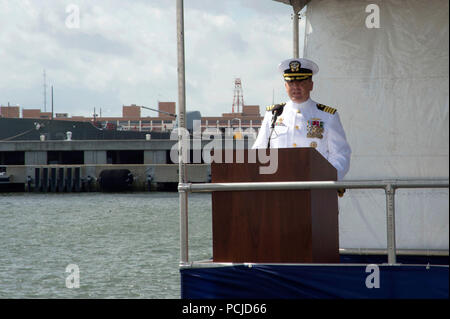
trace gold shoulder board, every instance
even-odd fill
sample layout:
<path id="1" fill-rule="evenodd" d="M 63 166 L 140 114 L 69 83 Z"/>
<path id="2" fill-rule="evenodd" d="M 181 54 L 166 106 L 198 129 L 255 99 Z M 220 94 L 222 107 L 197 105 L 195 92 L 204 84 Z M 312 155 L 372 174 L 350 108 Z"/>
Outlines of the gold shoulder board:
<path id="1" fill-rule="evenodd" d="M 335 113 L 337 110 L 334 108 L 321 104 L 317 104 L 317 108 L 322 111 L 332 114 L 336 114 Z"/>
<path id="2" fill-rule="evenodd" d="M 283 106 L 287 103 L 281 103 L 272 105 L 266 107 L 266 111 L 272 111 L 273 109 L 274 108 L 279 105 Z"/>

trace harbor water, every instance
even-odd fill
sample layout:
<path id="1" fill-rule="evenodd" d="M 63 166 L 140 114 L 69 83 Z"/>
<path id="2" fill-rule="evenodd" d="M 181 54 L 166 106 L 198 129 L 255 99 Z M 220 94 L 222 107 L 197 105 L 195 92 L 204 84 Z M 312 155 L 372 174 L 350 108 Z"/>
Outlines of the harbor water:
<path id="1" fill-rule="evenodd" d="M 178 193 L 150 192 L 146 193 L 74 193 L 70 194 L 14 193 L 0 194 L 0 298 L 142 298 L 157 299 L 180 298 L 179 260 L 180 256 L 179 231 L 179 204 Z M 189 209 L 190 255 L 192 261 L 212 258 L 211 212 L 211 194 L 190 194 L 189 199 Z"/>

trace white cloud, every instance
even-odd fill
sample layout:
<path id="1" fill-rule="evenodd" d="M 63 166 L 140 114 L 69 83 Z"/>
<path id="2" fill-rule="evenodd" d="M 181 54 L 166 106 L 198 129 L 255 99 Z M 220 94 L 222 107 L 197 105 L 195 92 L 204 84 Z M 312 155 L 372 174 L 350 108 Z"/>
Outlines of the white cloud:
<path id="1" fill-rule="evenodd" d="M 139 1 L 127 2 L 112 0 L 62 2 L 57 0 L 37 1 L 18 0 L 14 1 L 0 0 L 0 17 L 2 24 L 0 31 L 0 104 L 16 103 L 26 107 L 43 107 L 43 69 L 47 72 L 48 86 L 54 85 L 58 111 L 87 116 L 92 113 L 93 105 L 104 108 L 103 116 L 120 116 L 122 104 L 141 104 L 156 108 L 157 101 L 177 101 L 177 57 L 175 1 Z M 193 0 L 184 2 L 185 21 L 186 96 L 188 109 L 200 110 L 202 114 L 212 116 L 231 111 L 235 77 L 242 77 L 245 104 L 271 105 L 274 88 L 276 98 L 283 98 L 282 82 L 276 70 L 278 62 L 292 54 L 292 23 L 290 16 L 292 9 L 285 5 L 270 0 L 264 1 L 232 0 L 226 1 Z M 72 3 L 80 7 L 80 29 L 66 28 L 65 22 L 67 17 L 66 6 Z"/>

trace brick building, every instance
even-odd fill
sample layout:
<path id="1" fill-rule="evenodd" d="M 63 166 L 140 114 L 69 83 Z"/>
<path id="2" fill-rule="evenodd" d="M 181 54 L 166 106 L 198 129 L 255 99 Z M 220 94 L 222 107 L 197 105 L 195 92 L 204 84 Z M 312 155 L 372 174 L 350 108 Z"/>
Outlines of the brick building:
<path id="1" fill-rule="evenodd" d="M 123 106 L 122 113 L 122 117 L 125 119 L 137 119 L 141 118 L 141 107 L 134 104 L 130 105 L 132 106 Z"/>
<path id="2" fill-rule="evenodd" d="M 146 108 L 133 104 L 128 106 L 122 105 L 122 117 L 88 117 L 71 115 L 71 117 L 66 113 L 56 113 L 53 119 L 58 120 L 91 122 L 96 126 L 108 129 L 128 130 L 149 131 L 167 131 L 172 129 L 175 125 L 176 117 L 169 114 L 176 114 L 176 102 L 158 102 L 158 110 L 165 113 L 159 113 L 155 112 L 157 116 L 142 116 L 151 112 L 146 110 Z M 210 117 L 201 117 L 201 124 L 202 130 L 213 127 L 214 128 L 223 129 L 227 127 L 240 128 L 244 129 L 251 128 L 258 130 L 261 124 L 263 118 L 260 113 L 260 107 L 257 105 L 243 105 L 242 112 L 228 113 L 223 113 L 222 116 Z M 52 118 L 52 112 L 41 112 L 41 109 L 22 109 L 22 118 L 48 119 Z M 0 106 L 0 116 L 12 118 L 20 118 L 20 106 Z"/>
<path id="3" fill-rule="evenodd" d="M 16 118 L 20 117 L 20 107 L 18 106 L 11 106 L 7 105 L 9 106 L 0 106 L 0 117 L 9 118 Z"/>
<path id="4" fill-rule="evenodd" d="M 258 130 L 260 128 L 263 118 L 260 113 L 260 109 L 258 105 L 243 105 L 242 112 L 228 113 L 223 113 L 221 117 L 202 117 L 202 129 L 213 127 L 218 128 L 223 128 L 230 127 L 235 128 L 239 127 L 244 130 L 250 128 Z"/>

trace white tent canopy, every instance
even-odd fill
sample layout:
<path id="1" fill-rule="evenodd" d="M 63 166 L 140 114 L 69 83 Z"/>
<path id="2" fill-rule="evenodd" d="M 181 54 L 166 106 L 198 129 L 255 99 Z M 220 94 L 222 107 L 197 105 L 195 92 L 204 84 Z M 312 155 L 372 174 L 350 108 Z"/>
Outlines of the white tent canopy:
<path id="1" fill-rule="evenodd" d="M 312 1 L 308 3 L 306 15 L 307 21 L 304 57 L 314 60 L 321 68 L 314 80 L 313 100 L 337 108 L 353 151 L 351 167 L 346 179 L 351 180 L 417 178 L 448 178 L 449 174 L 449 6 L 448 0 L 410 1 L 387 0 L 371 2 L 379 9 L 379 28 L 369 28 L 365 20 L 376 11 L 365 11 L 370 2 L 360 0 Z M 396 203 L 396 220 L 397 248 L 412 249 L 448 249 L 449 223 L 448 219 L 449 199 L 448 189 L 397 190 Z M 340 199 L 340 248 L 386 248 L 386 225 L 384 192 L 371 190 L 348 190 L 344 198 Z"/>
<path id="2" fill-rule="evenodd" d="M 298 12 L 311 0 L 274 0 L 274 1 L 279 2 L 286 3 L 284 4 L 292 5 L 294 12 Z"/>

